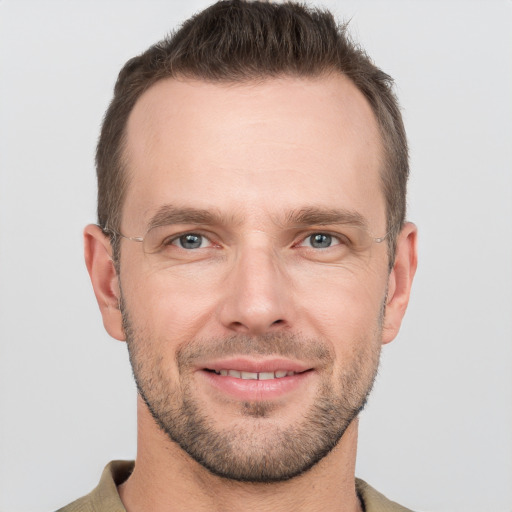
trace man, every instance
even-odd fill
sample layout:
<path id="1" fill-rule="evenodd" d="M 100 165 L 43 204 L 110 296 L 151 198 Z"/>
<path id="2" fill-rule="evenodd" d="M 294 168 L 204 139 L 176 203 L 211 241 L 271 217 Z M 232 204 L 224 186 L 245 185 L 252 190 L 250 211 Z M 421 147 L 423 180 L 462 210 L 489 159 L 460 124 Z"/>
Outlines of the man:
<path id="1" fill-rule="evenodd" d="M 164 511 L 201 510 L 270 510 L 345 511 L 406 510 L 354 477 L 358 421 L 376 374 L 381 346 L 395 338 L 407 305 L 416 265 L 416 227 L 405 221 L 405 197 L 408 166 L 405 134 L 390 78 L 377 68 L 335 23 L 330 14 L 295 5 L 234 1 L 219 2 L 186 22 L 178 32 L 127 63 L 118 77 L 113 100 L 105 117 L 97 153 L 99 225 L 85 228 L 85 258 L 107 332 L 127 344 L 138 390 L 138 447 L 136 463 L 115 462 L 108 465 L 96 490 L 61 510 Z"/>

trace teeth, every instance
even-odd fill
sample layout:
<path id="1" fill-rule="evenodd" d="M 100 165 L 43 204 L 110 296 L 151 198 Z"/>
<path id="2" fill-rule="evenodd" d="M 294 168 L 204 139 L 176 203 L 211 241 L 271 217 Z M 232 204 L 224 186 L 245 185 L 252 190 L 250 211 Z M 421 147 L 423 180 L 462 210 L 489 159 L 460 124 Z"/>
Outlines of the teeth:
<path id="1" fill-rule="evenodd" d="M 245 380 L 258 380 L 258 373 L 248 372 L 241 371 L 241 378 Z"/>
<path id="2" fill-rule="evenodd" d="M 238 378 L 245 380 L 271 380 L 277 378 L 282 378 L 288 376 L 292 376 L 296 374 L 296 372 L 290 371 L 281 370 L 274 372 L 247 372 L 243 371 L 222 369 L 223 370 L 214 370 L 217 375 L 224 376 L 228 376 Z"/>

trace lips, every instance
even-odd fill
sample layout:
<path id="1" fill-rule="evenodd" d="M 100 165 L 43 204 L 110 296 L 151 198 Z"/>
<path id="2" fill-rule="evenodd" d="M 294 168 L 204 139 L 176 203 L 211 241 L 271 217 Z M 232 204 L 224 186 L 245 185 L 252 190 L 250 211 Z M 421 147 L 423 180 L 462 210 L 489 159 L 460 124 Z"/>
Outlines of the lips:
<path id="1" fill-rule="evenodd" d="M 258 360 L 250 359 L 242 356 L 240 357 L 234 357 L 206 362 L 200 365 L 198 369 L 209 371 L 224 377 L 228 376 L 251 380 L 266 380 L 276 378 L 281 378 L 304 372 L 312 368 L 303 363 L 282 358 L 277 358 Z"/>
<path id="2" fill-rule="evenodd" d="M 297 373 L 293 371 L 282 370 L 278 370 L 274 372 L 252 372 L 242 371 L 231 369 L 223 369 L 221 370 L 213 370 L 215 374 L 225 377 L 229 376 L 230 377 L 240 378 L 244 380 L 269 380 L 283 378 L 288 376 L 292 376 Z"/>
<path id="3" fill-rule="evenodd" d="M 259 361 L 242 358 L 233 358 L 235 359 L 213 361 L 198 369 L 198 374 L 214 389 L 222 394 L 227 394 L 240 400 L 267 400 L 280 397 L 299 389 L 306 380 L 315 373 L 313 368 L 307 367 L 305 364 L 284 359 L 276 359 Z"/>

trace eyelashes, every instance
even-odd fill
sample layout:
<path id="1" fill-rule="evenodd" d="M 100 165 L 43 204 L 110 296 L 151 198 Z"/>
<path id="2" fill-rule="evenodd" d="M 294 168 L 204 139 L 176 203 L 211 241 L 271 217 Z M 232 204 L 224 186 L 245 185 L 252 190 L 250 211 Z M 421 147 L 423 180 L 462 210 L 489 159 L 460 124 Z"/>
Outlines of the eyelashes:
<path id="1" fill-rule="evenodd" d="M 166 239 L 158 245 L 162 247 L 175 246 L 186 251 L 201 249 L 216 247 L 222 247 L 214 242 L 207 236 L 198 232 L 187 232 Z M 347 245 L 348 243 L 346 236 L 327 232 L 317 232 L 309 234 L 292 245 L 292 247 L 304 247 L 321 250 L 340 245 Z"/>

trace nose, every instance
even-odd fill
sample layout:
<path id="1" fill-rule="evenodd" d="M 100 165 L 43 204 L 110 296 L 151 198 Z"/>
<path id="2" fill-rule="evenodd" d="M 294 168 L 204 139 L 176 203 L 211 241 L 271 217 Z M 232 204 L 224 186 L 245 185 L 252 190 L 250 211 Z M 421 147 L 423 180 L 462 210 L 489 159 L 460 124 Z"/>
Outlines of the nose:
<path id="1" fill-rule="evenodd" d="M 250 335 L 259 335 L 290 327 L 292 311 L 291 302 L 291 282 L 285 274 L 284 266 L 270 247 L 246 247 L 245 250 L 240 250 L 226 282 L 220 312 L 220 321 L 228 331 Z"/>

